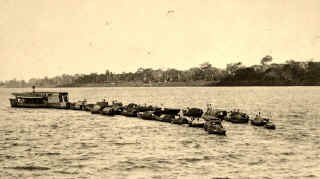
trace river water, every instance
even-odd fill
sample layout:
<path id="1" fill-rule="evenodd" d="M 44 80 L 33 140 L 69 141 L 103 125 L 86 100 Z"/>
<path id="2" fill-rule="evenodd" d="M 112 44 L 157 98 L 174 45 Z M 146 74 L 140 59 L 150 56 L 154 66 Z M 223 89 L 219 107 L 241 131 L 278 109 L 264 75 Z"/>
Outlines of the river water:
<path id="1" fill-rule="evenodd" d="M 0 89 L 0 178 L 144 178 L 148 179 L 173 178 L 266 178 L 320 178 L 320 87 L 183 87 L 179 88 L 171 87 L 155 88 L 151 87 L 141 88 L 74 88 L 52 89 L 36 89 L 40 91 L 46 90 L 53 91 L 69 91 L 70 100 L 74 101 L 86 98 L 90 102 L 95 102 L 105 98 L 109 101 L 118 100 L 126 104 L 131 102 L 142 104 L 162 105 L 166 107 L 200 107 L 204 109 L 207 103 L 214 103 L 216 107 L 227 109 L 238 109 L 253 116 L 260 111 L 264 114 L 271 115 L 276 126 L 277 130 L 270 130 L 245 124 L 223 123 L 227 131 L 227 136 L 208 135 L 204 130 L 153 121 L 148 121 L 120 116 L 109 117 L 100 115 L 93 115 L 87 112 L 79 111 L 48 109 L 16 109 L 9 106 L 10 92 L 30 91 L 30 89 Z"/>

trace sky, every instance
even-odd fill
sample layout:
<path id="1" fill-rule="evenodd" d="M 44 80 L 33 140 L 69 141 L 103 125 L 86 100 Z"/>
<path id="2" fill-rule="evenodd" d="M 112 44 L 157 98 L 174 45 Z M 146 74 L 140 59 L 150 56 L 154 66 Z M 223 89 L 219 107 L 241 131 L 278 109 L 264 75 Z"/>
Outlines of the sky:
<path id="1" fill-rule="evenodd" d="M 246 65 L 258 64 L 263 56 L 271 55 L 276 63 L 284 63 L 287 59 L 301 60 L 320 59 L 320 0 L 314 0 L 152 0 L 97 0 L 93 1 L 85 0 L 34 0 L 30 1 L 12 0 L 0 0 L 0 81 L 13 79 L 24 80 L 35 78 L 51 77 L 64 74 L 74 74 L 103 73 L 108 69 L 113 72 L 134 72 L 140 67 L 158 69 L 174 68 L 184 70 L 197 66 L 204 62 L 210 62 L 214 67 L 225 68 L 226 64 L 240 61 Z"/>

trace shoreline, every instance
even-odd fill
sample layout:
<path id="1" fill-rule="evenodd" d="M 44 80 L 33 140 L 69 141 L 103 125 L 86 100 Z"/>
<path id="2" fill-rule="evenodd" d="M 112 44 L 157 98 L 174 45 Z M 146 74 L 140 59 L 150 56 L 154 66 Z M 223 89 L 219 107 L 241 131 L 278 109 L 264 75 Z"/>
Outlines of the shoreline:
<path id="1" fill-rule="evenodd" d="M 156 83 L 152 83 L 134 82 L 130 82 L 108 83 L 94 83 L 78 84 L 74 84 L 55 86 L 37 86 L 40 88 L 75 88 L 96 87 L 278 87 L 301 86 L 320 86 L 320 82 L 303 82 L 299 83 L 295 82 L 250 82 L 246 81 L 232 82 L 217 82 L 199 81 L 195 81 L 193 82 L 178 82 Z M 16 86 L 0 86 L 0 88 L 28 88 L 32 86 L 24 86 L 20 87 Z"/>

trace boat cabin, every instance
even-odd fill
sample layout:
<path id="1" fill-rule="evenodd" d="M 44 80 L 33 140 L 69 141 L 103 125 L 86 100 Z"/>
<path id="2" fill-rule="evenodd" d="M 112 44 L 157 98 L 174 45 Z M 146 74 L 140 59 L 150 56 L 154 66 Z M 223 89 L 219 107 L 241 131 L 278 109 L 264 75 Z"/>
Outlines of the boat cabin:
<path id="1" fill-rule="evenodd" d="M 8 99 L 10 100 L 11 107 L 25 107 L 42 108 L 40 107 L 49 108 L 67 108 L 69 103 L 68 94 L 67 92 L 37 92 L 33 91 L 33 92 L 16 93 L 12 93 L 12 94 L 15 98 Z"/>

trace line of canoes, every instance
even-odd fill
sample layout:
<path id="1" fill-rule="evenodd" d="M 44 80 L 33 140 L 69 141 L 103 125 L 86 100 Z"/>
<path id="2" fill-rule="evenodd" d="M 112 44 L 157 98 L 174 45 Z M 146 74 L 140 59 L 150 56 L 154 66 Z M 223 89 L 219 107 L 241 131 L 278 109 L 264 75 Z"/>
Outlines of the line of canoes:
<path id="1" fill-rule="evenodd" d="M 250 123 L 255 126 L 261 126 L 267 129 L 274 129 L 276 128 L 273 122 L 269 118 L 265 118 L 261 117 L 260 113 L 252 119 L 245 113 L 238 111 L 230 111 L 215 109 L 209 104 L 205 113 L 201 108 L 188 108 L 184 109 L 172 108 L 165 108 L 149 105 L 140 105 L 133 103 L 127 104 L 129 105 L 124 105 L 120 102 L 114 100 L 110 105 L 107 101 L 98 102 L 95 104 L 87 104 L 86 101 L 80 101 L 75 103 L 71 103 L 70 109 L 77 110 L 82 110 L 91 112 L 93 114 L 100 114 L 110 116 L 117 115 L 121 115 L 129 117 L 137 117 L 144 120 L 152 120 L 162 122 L 166 122 L 179 125 L 186 125 L 190 127 L 198 128 L 202 128 L 210 134 L 226 135 L 226 129 L 222 126 L 222 121 L 226 121 L 234 123 Z"/>

